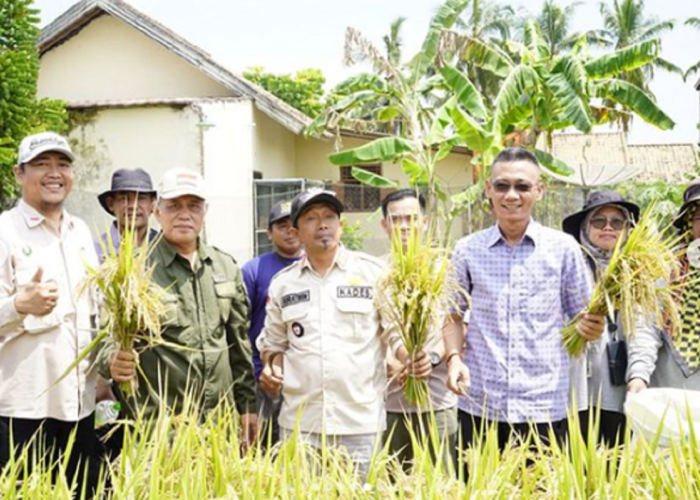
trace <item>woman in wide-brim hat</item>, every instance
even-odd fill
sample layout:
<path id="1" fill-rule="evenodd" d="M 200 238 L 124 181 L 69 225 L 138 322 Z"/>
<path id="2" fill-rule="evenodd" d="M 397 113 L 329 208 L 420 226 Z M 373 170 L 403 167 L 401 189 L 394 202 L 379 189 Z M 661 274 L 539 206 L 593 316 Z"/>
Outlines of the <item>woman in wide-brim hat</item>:
<path id="1" fill-rule="evenodd" d="M 673 222 L 688 249 L 688 253 L 681 256 L 681 271 L 674 286 L 681 316 L 679 331 L 671 331 L 670 325 L 662 331 L 656 330 L 639 332 L 630 348 L 630 365 L 627 373 L 630 380 L 628 389 L 632 392 L 637 392 L 648 387 L 700 390 L 700 279 L 698 272 L 700 261 L 700 246 L 697 241 L 700 240 L 700 181 L 693 181 L 685 190 L 682 204 Z"/>
<path id="2" fill-rule="evenodd" d="M 571 360 L 571 378 L 577 401 L 583 435 L 588 438 L 589 421 L 600 413 L 599 432 L 595 439 L 611 445 L 623 441 L 625 425 L 624 404 L 626 393 L 626 381 L 627 347 L 621 326 L 615 314 L 615 323 L 608 319 L 604 333 L 598 341 L 589 343 L 584 357 Z M 582 210 L 565 218 L 563 222 L 563 230 L 573 236 L 581 245 L 595 282 L 605 273 L 619 240 L 626 239 L 629 231 L 639 217 L 640 211 L 638 206 L 625 200 L 619 193 L 612 191 L 599 191 L 591 194 Z"/>

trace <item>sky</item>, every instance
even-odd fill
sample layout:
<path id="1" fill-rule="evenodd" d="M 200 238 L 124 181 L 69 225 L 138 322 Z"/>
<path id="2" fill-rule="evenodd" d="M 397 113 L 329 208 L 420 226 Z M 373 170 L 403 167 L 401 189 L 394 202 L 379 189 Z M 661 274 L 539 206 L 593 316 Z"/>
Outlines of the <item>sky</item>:
<path id="1" fill-rule="evenodd" d="M 221 64 L 238 74 L 256 65 L 276 73 L 292 73 L 305 68 L 320 68 L 331 86 L 362 68 L 347 68 L 343 62 L 343 46 L 345 30 L 349 26 L 357 29 L 378 46 L 382 47 L 382 36 L 388 33 L 390 22 L 401 15 L 407 19 L 403 27 L 404 54 L 412 55 L 419 50 L 431 17 L 442 2 L 438 0 L 196 0 L 128 0 L 130 4 L 209 53 Z M 697 126 L 700 115 L 700 99 L 693 86 L 700 78 L 698 73 L 685 82 L 680 77 L 659 71 L 652 83 L 652 89 L 661 107 L 677 123 L 673 131 L 661 131 L 636 119 L 629 137 L 629 143 L 697 143 L 700 136 Z M 646 12 L 658 19 L 675 19 L 679 21 L 676 29 L 662 38 L 663 57 L 685 69 L 700 60 L 700 31 L 683 25 L 683 21 L 690 16 L 700 16 L 700 11 L 691 7 L 698 0 L 646 0 Z M 578 9 L 573 30 L 600 28 L 602 24 L 598 8 L 600 1 L 584 0 Z M 77 1 L 73 0 L 35 0 L 35 6 L 41 10 L 41 26 L 49 23 Z M 509 3 L 535 13 L 541 8 L 543 0 L 515 0 Z M 560 0 L 562 6 L 571 0 Z"/>

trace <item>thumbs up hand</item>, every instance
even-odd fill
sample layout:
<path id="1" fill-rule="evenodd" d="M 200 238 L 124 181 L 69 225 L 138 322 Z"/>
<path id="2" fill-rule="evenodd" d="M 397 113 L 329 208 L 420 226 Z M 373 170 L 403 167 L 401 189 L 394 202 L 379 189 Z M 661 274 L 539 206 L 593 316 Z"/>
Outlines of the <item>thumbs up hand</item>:
<path id="1" fill-rule="evenodd" d="M 52 312 L 56 306 L 58 299 L 58 288 L 55 282 L 42 282 L 43 274 L 43 270 L 40 266 L 37 271 L 29 283 L 21 288 L 15 299 L 15 309 L 21 314 L 28 314 L 36 316 L 44 316 Z"/>

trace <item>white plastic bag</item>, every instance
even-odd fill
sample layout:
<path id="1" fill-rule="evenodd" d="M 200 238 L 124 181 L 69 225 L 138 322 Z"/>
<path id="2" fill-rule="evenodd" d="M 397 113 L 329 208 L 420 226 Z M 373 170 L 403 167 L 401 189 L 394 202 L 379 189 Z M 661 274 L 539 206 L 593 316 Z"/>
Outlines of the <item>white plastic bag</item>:
<path id="1" fill-rule="evenodd" d="M 689 438 L 691 426 L 700 440 L 700 391 L 695 391 L 679 389 L 664 388 L 662 389 L 649 389 L 636 393 L 628 393 L 625 404 L 625 413 L 630 421 L 633 433 L 638 436 L 643 435 L 646 441 L 652 441 L 660 429 L 659 447 L 670 448 L 672 442 L 679 442 L 684 438 Z"/>

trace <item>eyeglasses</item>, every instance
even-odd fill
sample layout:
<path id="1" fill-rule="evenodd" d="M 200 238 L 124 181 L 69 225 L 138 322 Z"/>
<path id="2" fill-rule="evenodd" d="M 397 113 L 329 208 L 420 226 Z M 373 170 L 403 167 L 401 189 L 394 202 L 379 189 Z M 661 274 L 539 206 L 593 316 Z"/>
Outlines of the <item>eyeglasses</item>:
<path id="1" fill-rule="evenodd" d="M 602 216 L 598 216 L 600 217 L 595 217 L 590 220 L 590 224 L 593 228 L 601 230 L 609 225 L 614 230 L 618 231 L 623 229 L 627 224 L 627 220 L 625 219 L 615 217 L 609 218 Z"/>
<path id="2" fill-rule="evenodd" d="M 500 181 L 496 180 L 498 181 L 494 181 L 492 185 L 494 190 L 499 193 L 508 193 L 512 188 L 517 192 L 522 194 L 531 192 L 536 185 L 526 182 L 518 182 L 514 184 L 509 183 L 504 181 Z"/>

